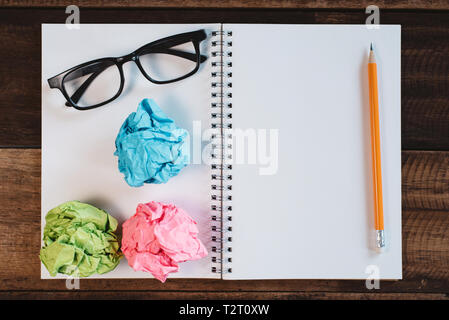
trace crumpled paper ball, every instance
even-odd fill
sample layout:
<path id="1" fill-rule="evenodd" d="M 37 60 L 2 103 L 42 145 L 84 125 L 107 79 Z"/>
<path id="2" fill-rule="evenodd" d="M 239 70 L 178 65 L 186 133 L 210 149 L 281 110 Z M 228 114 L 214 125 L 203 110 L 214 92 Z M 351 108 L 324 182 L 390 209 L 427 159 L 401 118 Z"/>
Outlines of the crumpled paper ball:
<path id="1" fill-rule="evenodd" d="M 175 176 L 189 163 L 190 155 L 189 145 L 185 141 L 188 137 L 188 132 L 184 129 L 177 127 L 174 121 L 166 116 L 153 99 L 143 99 L 139 105 L 137 111 L 130 114 L 121 127 L 115 141 L 116 149 L 114 155 L 118 156 L 118 169 L 124 174 L 126 182 L 133 187 L 137 187 L 141 186 L 145 183 L 166 183 L 170 178 Z"/>
<path id="2" fill-rule="evenodd" d="M 119 243 L 115 234 L 117 227 L 117 220 L 105 212 L 91 205 L 77 201 L 70 201 L 56 207 L 47 213 L 43 239 L 44 245 L 41 249 L 39 257 L 51 275 L 54 276 L 58 273 L 79 277 L 87 277 L 95 273 L 102 274 L 106 273 L 114 269 L 119 263 L 121 256 L 119 252 Z"/>
<path id="3" fill-rule="evenodd" d="M 134 215 L 123 224 L 122 251 L 128 260 L 128 264 L 136 271 L 144 271 L 149 272 L 156 278 L 165 283 L 168 274 L 172 272 L 177 272 L 179 268 L 178 263 L 190 260 L 196 260 L 206 256 L 207 252 L 206 248 L 197 237 L 198 231 L 195 221 L 183 210 L 171 204 L 165 204 L 153 201 L 146 204 L 139 204 Z"/>

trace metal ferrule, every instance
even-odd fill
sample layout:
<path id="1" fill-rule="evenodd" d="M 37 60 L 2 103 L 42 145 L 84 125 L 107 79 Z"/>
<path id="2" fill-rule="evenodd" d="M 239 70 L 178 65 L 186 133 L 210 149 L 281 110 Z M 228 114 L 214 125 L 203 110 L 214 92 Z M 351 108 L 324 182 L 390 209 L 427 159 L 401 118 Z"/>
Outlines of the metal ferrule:
<path id="1" fill-rule="evenodd" d="M 376 244 L 377 248 L 381 248 L 385 247 L 385 239 L 384 230 L 376 230 Z"/>

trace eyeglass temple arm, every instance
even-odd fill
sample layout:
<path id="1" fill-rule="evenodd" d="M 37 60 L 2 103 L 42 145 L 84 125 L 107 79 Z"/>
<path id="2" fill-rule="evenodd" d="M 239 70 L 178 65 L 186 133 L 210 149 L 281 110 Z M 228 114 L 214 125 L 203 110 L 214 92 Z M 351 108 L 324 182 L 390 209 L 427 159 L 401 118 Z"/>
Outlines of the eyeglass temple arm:
<path id="1" fill-rule="evenodd" d="M 89 86 L 95 79 L 99 75 L 107 68 L 111 65 L 105 65 L 99 64 L 91 70 L 94 71 L 90 77 L 86 79 L 86 80 L 74 93 L 70 98 L 74 103 L 77 103 Z M 197 58 L 196 54 L 177 50 L 168 48 L 161 48 L 153 50 L 147 53 L 164 53 L 173 55 L 177 56 L 196 62 Z M 84 76 L 84 74 L 77 74 L 75 71 L 70 77 L 70 78 L 65 80 L 72 80 Z M 200 63 L 204 62 L 208 57 L 200 54 Z M 68 100 L 65 104 L 66 106 L 70 106 L 70 102 L 69 104 Z"/>
<path id="2" fill-rule="evenodd" d="M 159 48 L 155 47 L 157 48 L 149 48 L 148 50 L 141 52 L 145 54 L 154 53 L 162 53 L 169 54 L 184 58 L 192 61 L 195 62 L 197 61 L 197 54 L 195 53 L 191 53 L 178 50 L 169 48 Z M 207 60 L 207 56 L 203 55 L 200 55 L 200 63 L 201 63 Z"/>

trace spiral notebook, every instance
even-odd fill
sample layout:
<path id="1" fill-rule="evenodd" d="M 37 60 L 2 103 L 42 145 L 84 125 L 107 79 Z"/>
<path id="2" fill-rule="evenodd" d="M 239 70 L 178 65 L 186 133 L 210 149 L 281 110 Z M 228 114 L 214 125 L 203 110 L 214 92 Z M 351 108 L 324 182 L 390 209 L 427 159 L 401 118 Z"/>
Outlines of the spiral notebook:
<path id="1" fill-rule="evenodd" d="M 386 25 L 375 28 L 359 25 L 281 25 L 219 24 L 109 25 L 82 24 L 79 29 L 68 30 L 65 25 L 43 24 L 42 33 L 42 230 L 45 224 L 45 214 L 52 208 L 66 201 L 79 200 L 106 210 L 121 223 L 133 215 L 138 203 L 156 201 L 172 203 L 183 208 L 197 221 L 201 239 L 210 253 L 203 259 L 180 264 L 180 272 L 169 274 L 169 278 L 271 279 L 364 279 L 371 277 L 399 280 L 402 276 L 401 243 L 401 147 L 400 26 Z M 134 64 L 125 64 L 126 81 L 123 95 L 106 106 L 83 112 L 65 107 L 61 95 L 48 87 L 47 78 L 80 63 L 101 57 L 125 54 L 148 42 L 171 35 L 204 28 L 209 38 L 201 43 L 201 52 L 209 57 L 195 75 L 179 82 L 156 86 L 142 77 Z M 122 123 L 143 98 L 153 98 L 168 116 L 198 139 L 191 141 L 191 164 L 165 184 L 132 188 L 127 185 L 117 167 L 117 158 L 113 156 L 115 138 Z M 367 60 L 370 41 L 375 44 L 378 62 L 385 218 L 387 249 L 380 255 L 374 249 L 373 213 L 369 129 Z M 90 278 L 151 278 L 151 274 L 132 271 L 124 258 L 114 271 Z M 41 266 L 41 278 L 51 279 L 46 269 Z M 205 152 L 209 161 L 202 161 Z"/>

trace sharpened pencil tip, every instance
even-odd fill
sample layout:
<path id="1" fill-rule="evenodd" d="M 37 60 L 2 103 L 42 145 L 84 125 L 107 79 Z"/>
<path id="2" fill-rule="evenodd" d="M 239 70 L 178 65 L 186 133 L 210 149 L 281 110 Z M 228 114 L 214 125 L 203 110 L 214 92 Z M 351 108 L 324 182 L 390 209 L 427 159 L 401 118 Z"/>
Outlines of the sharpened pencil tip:
<path id="1" fill-rule="evenodd" d="M 373 43 L 371 42 L 370 46 L 370 50 L 373 51 Z"/>

